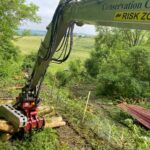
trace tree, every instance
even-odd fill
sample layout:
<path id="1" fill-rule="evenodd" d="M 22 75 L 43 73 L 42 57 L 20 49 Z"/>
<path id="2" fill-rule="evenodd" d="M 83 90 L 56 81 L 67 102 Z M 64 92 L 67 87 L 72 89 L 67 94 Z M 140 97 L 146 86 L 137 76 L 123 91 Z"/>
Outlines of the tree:
<path id="1" fill-rule="evenodd" d="M 23 38 L 25 36 L 30 36 L 32 34 L 31 31 L 32 30 L 23 30 L 22 34 Z"/>
<path id="2" fill-rule="evenodd" d="M 30 4 L 26 4 L 26 0 L 0 0 L 0 34 L 0 39 L 5 39 L 3 38 L 11 39 L 14 34 L 16 29 L 25 21 L 39 22 L 40 20 L 40 19 L 36 14 L 38 8 L 35 4 L 31 3 Z"/>
<path id="3" fill-rule="evenodd" d="M 20 25 L 26 21 L 39 22 L 40 20 L 40 19 L 36 14 L 38 7 L 32 3 L 28 4 L 27 5 L 26 0 L 0 0 L 0 54 L 2 57 L 2 58 L 7 60 L 16 58 L 16 57 L 18 53 L 16 47 L 15 48 L 11 41 L 12 40 L 15 33 L 15 31 Z"/>
<path id="4" fill-rule="evenodd" d="M 25 29 L 20 33 L 19 33 L 16 31 L 15 35 L 17 36 L 13 38 L 13 40 L 17 40 L 24 37 L 29 36 L 31 36 L 32 35 L 31 30 Z"/>
<path id="5" fill-rule="evenodd" d="M 149 38 L 148 32 L 144 31 L 136 30 L 129 30 L 119 29 L 113 28 L 99 27 L 97 28 L 98 34 L 95 40 L 95 50 L 91 54 L 90 58 L 85 62 L 85 66 L 88 74 L 98 81 L 97 83 L 98 95 L 121 97 L 121 96 L 126 97 L 130 97 L 134 98 L 141 97 L 149 97 L 150 95 L 150 53 L 148 45 L 146 46 L 147 41 Z"/>
<path id="6" fill-rule="evenodd" d="M 123 39 L 125 43 L 130 47 L 138 46 L 147 42 L 148 39 L 145 39 L 146 36 L 148 36 L 148 32 L 146 31 L 140 30 L 136 30 L 124 29 L 120 29 L 120 32 L 122 32 L 122 41 Z"/>
<path id="7" fill-rule="evenodd" d="M 107 61 L 108 58 L 111 53 L 115 53 L 113 52 L 117 49 L 122 49 L 124 46 L 124 44 L 121 39 L 120 41 L 121 35 L 119 29 L 113 28 L 104 27 L 98 26 L 97 29 L 98 34 L 95 39 L 95 51 L 92 52 L 90 58 L 86 60 L 85 65 L 86 68 L 88 73 L 92 76 L 95 77 L 99 74 L 101 69 L 101 64 L 102 66 L 103 62 Z"/>
<path id="8" fill-rule="evenodd" d="M 129 56 L 126 62 L 126 64 L 131 71 L 132 69 L 132 76 L 136 78 L 138 80 L 145 81 L 149 81 L 150 84 L 150 52 L 149 47 L 139 46 L 141 47 L 135 47 L 131 48 L 129 52 Z"/>

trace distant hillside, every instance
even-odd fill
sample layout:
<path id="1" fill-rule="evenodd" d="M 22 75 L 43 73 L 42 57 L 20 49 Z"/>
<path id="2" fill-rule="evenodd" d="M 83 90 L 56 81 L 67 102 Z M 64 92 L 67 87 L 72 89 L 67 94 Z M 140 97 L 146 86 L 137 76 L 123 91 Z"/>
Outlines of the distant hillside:
<path id="1" fill-rule="evenodd" d="M 46 33 L 46 31 L 42 30 L 30 30 L 31 34 L 34 36 L 44 36 Z M 27 30 L 25 29 L 18 29 L 16 32 L 21 35 L 24 30 Z"/>
<path id="2" fill-rule="evenodd" d="M 44 36 L 45 35 L 47 31 L 45 30 L 30 30 L 32 36 Z M 84 36 L 82 37 L 87 36 L 94 36 L 90 34 L 76 33 L 74 33 L 75 36 Z M 25 29 L 19 29 L 15 31 L 17 32 L 17 34 L 21 35 L 24 30 L 27 30 Z"/>

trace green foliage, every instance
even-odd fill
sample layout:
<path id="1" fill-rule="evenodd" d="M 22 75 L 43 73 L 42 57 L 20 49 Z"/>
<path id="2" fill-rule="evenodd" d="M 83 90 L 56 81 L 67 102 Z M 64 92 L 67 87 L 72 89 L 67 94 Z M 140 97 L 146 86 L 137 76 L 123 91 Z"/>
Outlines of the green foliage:
<path id="1" fill-rule="evenodd" d="M 38 9 L 38 7 L 32 3 L 28 4 L 26 4 L 26 0 L 8 0 L 6 1 L 0 0 L 0 23 L 1 21 L 0 28 L 0 39 L 11 39 L 15 32 L 15 28 L 16 30 L 18 26 L 26 20 L 28 21 L 39 22 L 40 18 L 36 15 L 36 13 Z"/>
<path id="2" fill-rule="evenodd" d="M 73 127 L 79 131 L 80 131 L 80 134 L 83 133 L 84 137 L 89 137 L 90 139 L 91 144 L 94 148 L 95 149 L 110 149 L 113 147 L 117 149 L 136 149 L 141 150 L 143 149 L 148 150 L 150 147 L 150 143 L 149 132 L 139 127 L 134 123 L 133 119 L 129 117 L 126 113 L 120 112 L 120 110 L 115 107 L 112 110 L 112 107 L 108 108 L 106 108 L 106 110 L 99 107 L 95 111 L 91 108 L 96 108 L 88 106 L 95 112 L 93 114 L 89 109 L 86 113 L 84 122 L 82 122 L 83 114 L 86 102 L 83 100 L 84 101 L 78 100 L 73 100 L 68 98 L 64 95 L 62 91 L 60 92 L 59 93 L 59 97 L 56 102 L 54 98 L 53 103 L 58 107 L 60 105 L 59 110 L 67 119 L 69 123 L 73 124 Z M 103 141 L 101 144 L 97 144 L 96 137 L 99 137 L 98 141 L 102 140 Z M 93 132 L 94 134 L 95 139 L 94 139 L 90 136 Z M 92 106 L 98 106 L 93 103 Z M 124 125 L 120 124 L 119 122 L 123 123 Z M 109 112 L 110 116 L 107 115 Z"/>
<path id="3" fill-rule="evenodd" d="M 144 39 L 145 31 L 131 30 L 125 30 L 105 28 L 98 28 L 99 33 L 95 40 L 95 51 L 91 52 L 91 56 L 85 63 L 85 67 L 89 75 L 95 78 L 96 77 L 99 82 L 97 90 L 98 95 L 110 96 L 114 96 L 118 98 L 122 96 L 125 97 L 134 98 L 145 97 L 149 97 L 150 89 L 150 54 L 149 47 L 143 46 L 135 46 L 140 44 L 140 42 Z M 130 35 L 134 35 L 132 40 L 132 44 L 127 42 L 127 36 L 126 34 Z M 126 38 L 126 40 L 122 40 Z M 118 39 L 122 39 L 121 41 Z"/>
<path id="4" fill-rule="evenodd" d="M 81 62 L 80 60 L 74 60 L 76 61 L 71 61 L 69 64 L 68 69 L 63 71 L 58 71 L 56 74 L 56 78 L 59 82 L 60 87 L 61 86 L 64 86 L 72 80 L 73 80 L 79 81 L 81 79 L 81 75 L 84 76 L 83 67 L 82 69 L 81 65 L 82 67 Z"/>
<path id="5" fill-rule="evenodd" d="M 131 49 L 130 49 L 129 53 L 129 57 L 126 61 L 127 65 L 128 66 L 131 71 L 132 69 L 132 76 L 133 76 L 137 79 L 143 81 L 149 81 L 150 83 L 150 52 L 149 47 L 145 47 L 141 46 L 142 47 L 135 47 Z"/>
<path id="6" fill-rule="evenodd" d="M 0 43 L 0 79 L 2 79 L 3 77 L 3 79 L 7 77 L 7 78 L 13 76 L 17 71 L 18 73 L 18 71 L 20 67 L 17 63 L 19 60 L 18 61 L 19 57 L 19 52 L 20 52 L 18 48 L 15 47 L 12 43 L 12 42 L 7 39 L 3 40 L 1 40 Z"/>
<path id="7" fill-rule="evenodd" d="M 70 80 L 70 74 L 66 71 L 58 71 L 56 74 L 56 78 L 59 82 L 59 86 L 65 86 Z"/>
<path id="8" fill-rule="evenodd" d="M 85 67 L 90 76 L 95 77 L 99 74 L 99 68 L 100 64 L 98 60 L 93 57 L 92 59 L 92 57 L 88 59 L 85 61 Z"/>
<path id="9" fill-rule="evenodd" d="M 31 53 L 31 54 L 25 56 L 23 60 L 22 67 L 23 71 L 26 71 L 27 72 L 31 70 L 31 68 L 32 70 L 36 60 L 36 54 L 35 53 Z"/>
<path id="10" fill-rule="evenodd" d="M 71 76 L 75 77 L 73 78 L 78 78 L 80 74 L 81 75 L 83 72 L 83 70 L 81 60 L 77 59 L 78 60 L 72 61 L 70 62 L 69 66 L 69 70 L 71 74 Z"/>
<path id="11" fill-rule="evenodd" d="M 0 62 L 0 77 L 1 79 L 4 78 L 12 77 L 18 72 L 20 68 L 18 64 L 14 62 L 10 61 L 9 62 L 1 61 Z"/>
<path id="12" fill-rule="evenodd" d="M 31 30 L 23 30 L 22 35 L 23 36 L 31 36 Z"/>
<path id="13" fill-rule="evenodd" d="M 7 61 L 12 60 L 16 61 L 19 55 L 19 51 L 20 53 L 19 49 L 14 46 L 11 41 L 10 41 L 6 39 L 5 40 L 1 40 L 0 43 L 0 56 L 1 56 L 3 60 Z"/>
<path id="14" fill-rule="evenodd" d="M 120 48 L 124 47 L 124 43 L 121 41 L 122 42 L 117 42 L 120 41 L 120 33 L 117 29 L 111 28 L 113 29 L 107 28 L 97 28 L 98 33 L 99 33 L 95 39 L 95 52 L 94 50 L 91 54 L 91 56 L 85 63 L 85 68 L 86 68 L 88 73 L 92 76 L 95 77 L 99 74 L 101 69 L 101 65 L 105 62 L 106 62 L 110 54 L 114 52 L 116 47 L 119 49 L 122 49 Z"/>
<path id="15" fill-rule="evenodd" d="M 0 43 L 0 57 L 1 61 L 0 65 L 0 78 L 9 77 L 7 76 L 13 75 L 13 73 L 21 66 L 17 65 L 17 62 L 19 58 L 19 53 L 20 51 L 13 45 L 12 40 L 15 33 L 15 30 L 25 21 L 39 22 L 40 20 L 40 19 L 36 14 L 38 7 L 35 5 L 31 3 L 29 4 L 26 3 L 26 0 L 8 0 L 6 1 L 0 0 Z"/>
<path id="16" fill-rule="evenodd" d="M 132 47 L 137 46 L 144 45 L 148 42 L 149 38 L 149 32 L 148 32 L 144 30 L 137 30 L 123 29 L 118 30 L 121 32 L 122 36 L 123 37 L 121 37 L 123 41 L 128 47 Z"/>

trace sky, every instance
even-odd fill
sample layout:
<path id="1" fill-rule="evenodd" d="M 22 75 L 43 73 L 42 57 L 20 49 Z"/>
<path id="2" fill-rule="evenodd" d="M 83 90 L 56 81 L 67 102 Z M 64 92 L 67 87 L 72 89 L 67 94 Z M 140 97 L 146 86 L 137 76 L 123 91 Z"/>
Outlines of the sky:
<path id="1" fill-rule="evenodd" d="M 27 3 L 32 3 L 30 2 L 34 3 L 39 6 L 38 16 L 40 16 L 42 20 L 41 23 L 37 23 L 39 24 L 29 22 L 24 24 L 20 27 L 24 29 L 39 30 L 46 30 L 46 27 L 50 22 L 51 21 L 56 8 L 59 2 L 59 0 L 27 0 Z M 95 34 L 95 27 L 91 25 L 85 25 L 82 27 L 75 27 L 74 33 L 89 34 L 93 34 L 91 35 Z"/>

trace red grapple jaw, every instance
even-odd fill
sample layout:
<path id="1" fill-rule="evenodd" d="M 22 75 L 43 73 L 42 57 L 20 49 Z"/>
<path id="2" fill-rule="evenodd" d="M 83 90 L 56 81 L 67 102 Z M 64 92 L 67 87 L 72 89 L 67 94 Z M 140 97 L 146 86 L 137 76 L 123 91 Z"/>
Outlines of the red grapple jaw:
<path id="1" fill-rule="evenodd" d="M 29 133 L 30 132 L 34 129 L 38 130 L 39 129 L 43 128 L 45 124 L 45 122 L 44 118 L 40 118 L 38 115 L 38 110 L 37 105 L 36 105 L 34 100 L 30 100 L 26 99 L 25 100 L 21 102 L 17 108 L 16 108 L 11 105 L 0 105 L 0 117 L 5 119 L 6 120 L 11 124 L 12 124 L 15 130 L 15 132 L 18 132 L 23 129 L 25 133 Z M 18 97 L 17 100 L 18 102 Z"/>
<path id="2" fill-rule="evenodd" d="M 43 128 L 45 124 L 45 122 L 44 118 L 40 118 L 38 115 L 38 109 L 36 105 L 34 100 L 26 100 L 22 102 L 21 103 L 20 108 L 24 111 L 26 116 L 27 116 L 27 122 L 24 127 L 24 131 L 27 133 L 33 130 L 34 129 L 38 129 L 36 130 Z"/>

